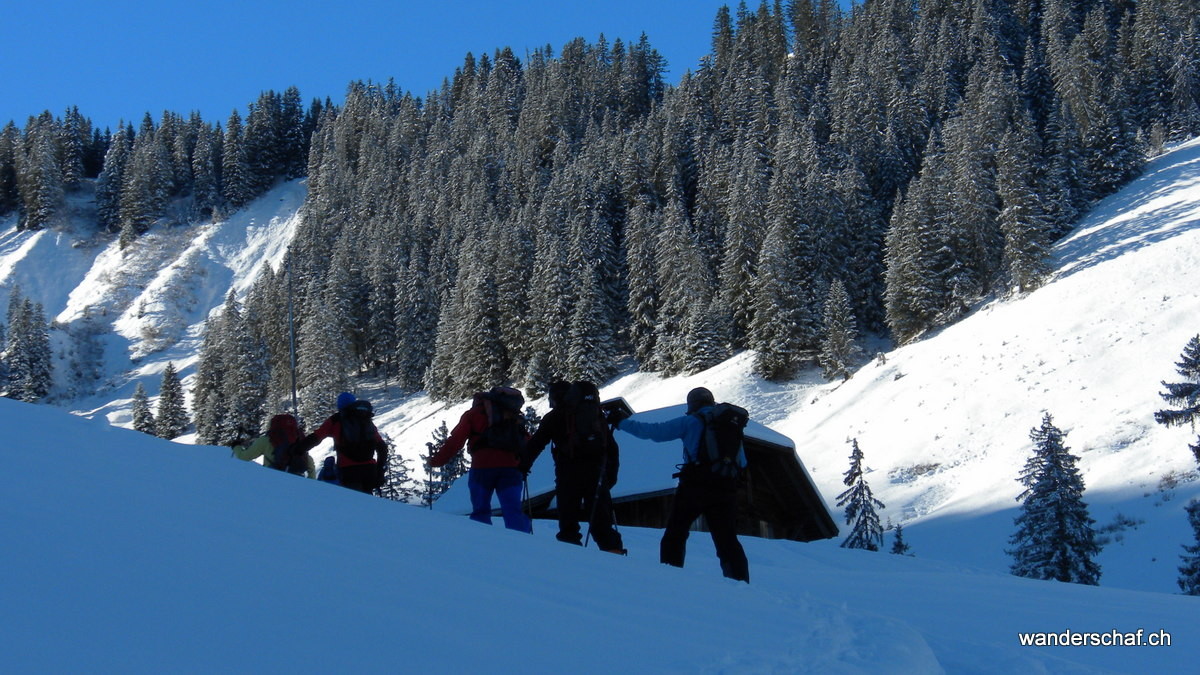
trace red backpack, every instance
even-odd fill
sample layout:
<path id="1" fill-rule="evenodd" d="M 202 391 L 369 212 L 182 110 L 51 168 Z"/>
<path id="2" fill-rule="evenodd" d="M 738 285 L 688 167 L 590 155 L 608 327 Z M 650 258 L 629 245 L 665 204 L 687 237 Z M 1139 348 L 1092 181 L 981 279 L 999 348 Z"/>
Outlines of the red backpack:
<path id="1" fill-rule="evenodd" d="M 302 437 L 297 419 L 292 414 L 279 414 L 272 417 L 269 424 L 267 435 L 273 449 L 274 460 L 271 467 L 295 474 L 303 474 L 308 470 L 307 453 L 301 452 L 293 452 L 296 443 Z"/>

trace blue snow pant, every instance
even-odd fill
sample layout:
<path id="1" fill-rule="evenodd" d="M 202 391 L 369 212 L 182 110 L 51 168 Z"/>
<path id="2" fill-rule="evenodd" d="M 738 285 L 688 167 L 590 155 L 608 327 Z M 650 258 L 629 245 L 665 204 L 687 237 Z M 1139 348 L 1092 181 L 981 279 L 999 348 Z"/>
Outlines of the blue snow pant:
<path id="1" fill-rule="evenodd" d="M 468 484 L 472 506 L 471 520 L 491 525 L 491 498 L 493 493 L 497 494 L 506 528 L 531 533 L 532 529 L 530 520 L 522 511 L 521 507 L 523 476 L 518 468 L 470 468 L 468 475 Z"/>

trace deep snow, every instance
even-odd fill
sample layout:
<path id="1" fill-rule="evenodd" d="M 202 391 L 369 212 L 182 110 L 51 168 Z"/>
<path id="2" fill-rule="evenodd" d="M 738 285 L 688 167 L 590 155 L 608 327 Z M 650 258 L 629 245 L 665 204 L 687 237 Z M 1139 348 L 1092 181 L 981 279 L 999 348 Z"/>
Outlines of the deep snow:
<path id="1" fill-rule="evenodd" d="M 0 661 L 6 672 L 584 672 L 770 672 L 871 673 L 1185 672 L 1194 665 L 1196 598 L 1026 580 L 944 562 L 743 537 L 752 566 L 750 586 L 723 579 L 706 536 L 692 537 L 687 567 L 681 570 L 656 563 L 657 531 L 622 528 L 631 555 L 621 557 L 557 543 L 549 525 L 539 520 L 531 536 L 357 493 L 231 459 L 227 449 L 171 443 L 43 406 L 0 400 L 0 420 L 5 421 L 5 460 L 14 477 L 1 500 Z M 1170 633 L 1171 647 L 1020 647 L 1017 631 L 1138 631 Z"/>
<path id="2" fill-rule="evenodd" d="M 869 360 L 845 383 L 824 383 L 814 372 L 780 385 L 752 376 L 749 353 L 687 378 L 633 372 L 603 386 L 604 397 L 624 396 L 638 411 L 678 404 L 691 387 L 702 384 L 792 440 L 829 504 L 841 490 L 851 437 L 859 440 L 883 517 L 902 525 L 916 558 L 840 550 L 837 540 L 806 545 L 746 539 L 754 583 L 749 588 L 720 579 L 706 536 L 694 537 L 687 570 L 656 565 L 657 532 L 624 529 L 631 557 L 616 559 L 555 544 L 544 523 L 532 538 L 303 481 L 230 460 L 226 450 L 170 444 L 107 425 L 129 426 L 129 400 L 139 380 L 155 396 L 165 363 L 173 361 L 189 385 L 204 319 L 232 287 L 243 293 L 264 262 L 278 264 L 304 198 L 304 182 L 288 182 L 223 223 L 156 228 L 127 253 L 77 220 L 61 229 L 28 234 L 0 221 L 0 306 L 15 282 L 64 328 L 77 329 L 88 316 L 101 327 L 96 381 L 74 374 L 87 346 L 56 329 L 56 404 L 92 421 L 51 408 L 0 401 L 0 419 L 8 420 L 4 453 L 18 478 L 5 493 L 0 538 L 5 541 L 0 659 L 22 671 L 101 670 L 316 670 L 355 665 L 374 670 L 491 668 L 503 670 L 876 670 L 1004 672 L 1111 668 L 1119 672 L 1186 669 L 1200 654 L 1190 634 L 1197 599 L 1173 596 L 1181 545 L 1192 540 L 1182 506 L 1200 494 L 1190 428 L 1163 429 L 1151 418 L 1186 340 L 1200 331 L 1200 139 L 1172 148 L 1126 189 L 1101 203 L 1057 249 L 1051 283 L 1028 296 L 996 298 L 956 325 Z M 1080 461 L 1092 515 L 1111 541 L 1101 553 L 1101 589 L 1015 579 L 1006 574 L 1020 470 L 1043 411 L 1050 411 Z M 391 392 L 374 382 L 357 392 L 376 401 L 381 425 L 405 455 L 416 457 L 440 422 L 452 425 L 464 408 Z M 1171 648 L 1019 648 L 1016 630 L 1170 630 Z"/>

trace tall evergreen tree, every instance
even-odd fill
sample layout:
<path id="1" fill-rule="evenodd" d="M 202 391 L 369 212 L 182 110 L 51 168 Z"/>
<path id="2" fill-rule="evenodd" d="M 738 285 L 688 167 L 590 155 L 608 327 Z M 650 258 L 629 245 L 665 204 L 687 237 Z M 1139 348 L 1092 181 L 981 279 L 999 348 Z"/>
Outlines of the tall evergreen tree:
<path id="1" fill-rule="evenodd" d="M 148 434 L 155 435 L 156 423 L 150 407 L 148 396 L 143 384 L 139 382 L 133 395 L 131 409 L 133 429 Z"/>
<path id="2" fill-rule="evenodd" d="M 1189 424 L 1194 429 L 1197 419 L 1200 419 L 1200 334 L 1191 338 L 1186 345 L 1176 366 L 1177 371 L 1186 381 L 1178 383 L 1161 382 L 1167 390 L 1159 394 L 1165 401 L 1176 408 L 1161 410 L 1154 413 L 1155 421 L 1168 427 Z M 1200 438 L 1196 444 L 1189 446 L 1197 460 L 1200 464 Z"/>
<path id="3" fill-rule="evenodd" d="M 16 211 L 21 204 L 18 180 L 18 153 L 21 141 L 20 132 L 14 123 L 8 122 L 0 132 L 0 217 Z"/>
<path id="4" fill-rule="evenodd" d="M 37 402 L 49 393 L 52 382 L 52 357 L 47 326 L 41 304 L 34 304 L 29 298 L 21 296 L 19 287 L 14 285 L 10 298 L 7 343 L 4 355 L 4 369 L 6 373 L 7 397 L 27 402 Z"/>
<path id="5" fill-rule="evenodd" d="M 838 496 L 837 506 L 846 508 L 846 523 L 851 526 L 851 532 L 843 542 L 841 547 L 878 551 L 882 545 L 883 531 L 876 509 L 882 509 L 886 506 L 874 497 L 864 477 L 862 464 L 864 456 L 858 444 L 857 439 L 853 439 L 849 470 L 844 474 L 843 483 L 849 488 Z"/>
<path id="6" fill-rule="evenodd" d="M 1017 530 L 1010 538 L 1011 572 L 1018 576 L 1098 586 L 1101 571 L 1094 559 L 1100 551 L 1093 528 L 1094 523 L 1083 500 L 1084 484 L 1076 465 L 1077 459 L 1064 444 L 1064 436 L 1047 412 L 1040 427 L 1031 430 L 1031 439 L 1035 442 L 1034 454 L 1026 463 L 1018 481 L 1026 488 L 1017 499 L 1022 502 L 1021 513 L 1015 520 Z"/>
<path id="7" fill-rule="evenodd" d="M 1193 531 L 1195 543 L 1191 545 L 1184 545 L 1185 555 L 1179 556 L 1184 563 L 1179 568 L 1180 575 L 1177 582 L 1184 595 L 1200 596 L 1200 500 L 1192 500 L 1186 508 L 1189 523 Z"/>
<path id="8" fill-rule="evenodd" d="M 184 392 L 173 362 L 169 362 L 163 372 L 156 415 L 156 435 L 165 439 L 173 439 L 183 434 L 187 429 L 189 422 L 185 404 Z"/>
<path id="9" fill-rule="evenodd" d="M 835 280 L 831 285 L 825 306 L 824 323 L 824 335 L 818 360 L 827 379 L 839 378 L 849 379 L 855 360 L 862 351 L 857 345 L 858 333 L 855 319 L 845 287 L 840 280 Z"/>
<path id="10" fill-rule="evenodd" d="M 17 179 L 21 202 L 21 215 L 17 229 L 39 230 L 49 226 L 64 207 L 65 199 L 62 171 L 58 156 L 58 141 L 59 125 L 47 111 L 36 118 L 31 118 L 25 132 L 18 157 L 18 170 Z"/>
<path id="11" fill-rule="evenodd" d="M 109 232 L 118 232 L 121 227 L 121 216 L 120 207 L 122 190 L 125 180 L 126 169 L 131 157 L 135 133 L 131 126 L 122 124 L 112 139 L 104 158 L 103 169 L 97 179 L 95 191 L 98 217 L 101 225 Z"/>

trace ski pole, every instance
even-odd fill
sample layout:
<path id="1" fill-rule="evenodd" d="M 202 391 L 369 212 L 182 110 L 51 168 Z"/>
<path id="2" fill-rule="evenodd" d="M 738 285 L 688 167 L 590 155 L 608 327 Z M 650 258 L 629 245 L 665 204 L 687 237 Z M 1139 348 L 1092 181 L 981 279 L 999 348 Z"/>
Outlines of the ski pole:
<path id="1" fill-rule="evenodd" d="M 523 476 L 523 508 L 529 520 L 530 534 L 533 534 L 533 523 L 532 510 L 529 501 L 529 492 L 527 476 Z"/>
<path id="2" fill-rule="evenodd" d="M 588 518 L 588 528 L 584 543 L 584 549 L 588 546 L 592 531 L 592 524 L 594 519 L 599 497 L 602 490 L 602 486 L 606 470 L 607 458 L 607 453 L 602 458 L 598 477 Z"/>

